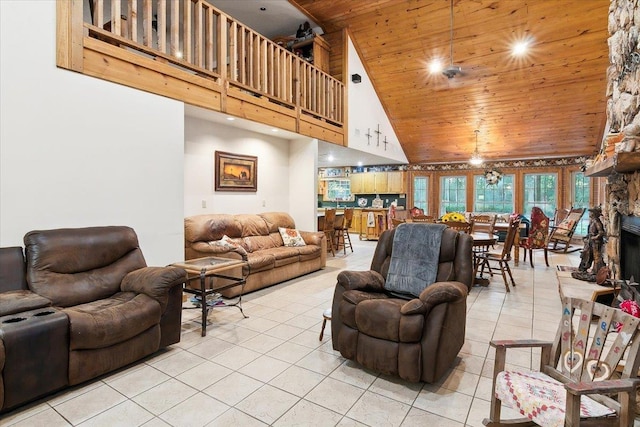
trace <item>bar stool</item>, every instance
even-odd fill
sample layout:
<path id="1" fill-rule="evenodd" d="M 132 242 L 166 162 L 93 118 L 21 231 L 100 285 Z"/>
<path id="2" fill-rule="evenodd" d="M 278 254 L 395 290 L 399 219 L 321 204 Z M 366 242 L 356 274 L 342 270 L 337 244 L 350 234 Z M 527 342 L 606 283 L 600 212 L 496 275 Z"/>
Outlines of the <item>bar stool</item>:
<path id="1" fill-rule="evenodd" d="M 335 255 L 335 227 L 336 209 L 326 209 L 324 219 L 324 226 L 323 230 L 325 234 L 327 242 L 328 248 L 331 252 L 334 257 Z"/>
<path id="2" fill-rule="evenodd" d="M 345 256 L 347 247 L 351 249 L 351 252 L 353 252 L 353 248 L 351 242 L 349 233 L 349 229 L 351 226 L 354 211 L 353 208 L 345 208 L 343 218 L 342 225 L 335 227 L 336 247 L 337 251 L 342 246 Z"/>

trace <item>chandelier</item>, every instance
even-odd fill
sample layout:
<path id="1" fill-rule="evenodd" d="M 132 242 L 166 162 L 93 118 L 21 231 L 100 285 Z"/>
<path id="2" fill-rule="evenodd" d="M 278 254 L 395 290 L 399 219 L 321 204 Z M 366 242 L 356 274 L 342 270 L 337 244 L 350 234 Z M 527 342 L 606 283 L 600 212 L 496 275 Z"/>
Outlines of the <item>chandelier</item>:
<path id="1" fill-rule="evenodd" d="M 472 155 L 469 161 L 470 164 L 476 166 L 483 164 L 483 160 L 479 153 L 478 148 L 478 136 L 479 130 L 475 130 L 475 150 Z"/>

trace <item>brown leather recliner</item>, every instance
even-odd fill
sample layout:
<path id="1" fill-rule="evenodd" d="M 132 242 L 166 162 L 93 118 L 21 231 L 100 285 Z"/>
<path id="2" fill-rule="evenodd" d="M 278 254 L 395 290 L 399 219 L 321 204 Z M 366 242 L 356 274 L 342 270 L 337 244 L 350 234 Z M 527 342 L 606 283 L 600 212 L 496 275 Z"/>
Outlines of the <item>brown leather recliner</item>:
<path id="1" fill-rule="evenodd" d="M 147 267 L 134 230 L 123 226 L 109 226 L 27 232 L 24 238 L 27 267 L 27 282 L 32 291 L 48 299 L 68 317 L 68 385 L 74 385 L 124 366 L 180 340 L 182 287 L 186 274 L 183 269 L 163 267 Z"/>
<path id="2" fill-rule="evenodd" d="M 385 290 L 385 282 L 390 265 L 395 230 L 386 231 L 380 236 L 369 271 L 343 271 L 338 276 L 332 307 L 332 336 L 333 348 L 341 353 L 343 357 L 356 361 L 365 367 L 380 373 L 398 376 L 412 382 L 424 381 L 430 383 L 437 381 L 451 366 L 464 342 L 466 317 L 466 298 L 472 285 L 473 273 L 472 248 L 472 237 L 448 228 L 443 231 L 436 282 L 426 287 L 417 298 L 408 300 L 393 296 Z"/>

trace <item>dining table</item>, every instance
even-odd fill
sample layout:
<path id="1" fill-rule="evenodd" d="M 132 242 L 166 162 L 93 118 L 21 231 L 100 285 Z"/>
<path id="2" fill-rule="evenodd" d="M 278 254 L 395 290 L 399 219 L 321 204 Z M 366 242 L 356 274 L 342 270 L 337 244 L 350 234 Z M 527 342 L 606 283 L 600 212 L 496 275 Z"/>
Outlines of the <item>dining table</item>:
<path id="1" fill-rule="evenodd" d="M 477 269 L 475 268 L 481 261 L 477 254 L 487 251 L 489 247 L 495 245 L 498 239 L 496 235 L 483 232 L 473 232 L 470 234 L 473 239 L 473 251 L 474 271 Z M 482 277 L 482 271 L 480 276 L 474 277 L 474 284 L 483 286 L 487 286 L 489 283 L 489 279 Z"/>

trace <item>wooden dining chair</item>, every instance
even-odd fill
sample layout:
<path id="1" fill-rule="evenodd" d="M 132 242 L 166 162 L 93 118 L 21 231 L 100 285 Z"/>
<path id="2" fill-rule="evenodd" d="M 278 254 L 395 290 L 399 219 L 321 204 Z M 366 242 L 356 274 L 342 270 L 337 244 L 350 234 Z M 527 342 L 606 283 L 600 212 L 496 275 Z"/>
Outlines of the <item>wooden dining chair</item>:
<path id="1" fill-rule="evenodd" d="M 412 216 L 411 221 L 414 222 L 433 223 L 437 222 L 436 221 L 435 217 L 428 215 L 414 215 L 416 216 Z"/>
<path id="2" fill-rule="evenodd" d="M 516 233 L 519 232 L 520 220 L 514 216 L 510 221 L 502 251 L 500 252 L 493 252 L 491 251 L 477 254 L 477 261 L 475 264 L 475 277 L 480 269 L 480 275 L 483 275 L 485 268 L 488 268 L 490 274 L 496 271 L 501 273 L 505 286 L 507 292 L 510 292 L 509 284 L 507 280 L 507 273 L 511 281 L 512 286 L 516 286 L 508 263 L 511 259 L 511 251 L 514 244 Z"/>
<path id="3" fill-rule="evenodd" d="M 471 231 L 473 227 L 473 222 L 455 221 L 447 221 L 442 223 L 448 226 L 448 227 L 467 234 L 471 234 Z"/>
<path id="4" fill-rule="evenodd" d="M 343 216 L 342 224 L 334 228 L 336 243 L 336 250 L 339 250 L 342 246 L 345 256 L 347 247 L 353 252 L 353 247 L 351 243 L 349 232 L 353 218 L 354 208 L 345 208 Z"/>
<path id="5" fill-rule="evenodd" d="M 473 227 L 472 232 L 481 232 L 489 234 L 494 234 L 494 229 L 497 217 L 497 215 L 493 214 L 478 214 L 472 216 L 473 222 Z"/>
<path id="6" fill-rule="evenodd" d="M 335 256 L 335 227 L 336 209 L 326 209 L 324 217 L 324 225 L 323 230 L 325 234 L 327 242 L 328 250 L 330 250 L 333 256 Z"/>
<path id="7" fill-rule="evenodd" d="M 640 319 L 615 308 L 602 304 L 575 298 L 562 297 L 562 314 L 554 341 L 543 341 L 534 339 L 512 340 L 494 340 L 489 343 L 495 350 L 493 381 L 489 419 L 482 420 L 485 426 L 573 426 L 633 426 L 636 412 L 636 393 L 640 381 L 637 377 L 640 363 Z M 509 349 L 536 351 L 540 356 L 539 369 L 533 370 L 506 365 Z M 503 405 L 512 408 L 522 416 L 517 419 L 503 420 L 501 410 Z"/>

